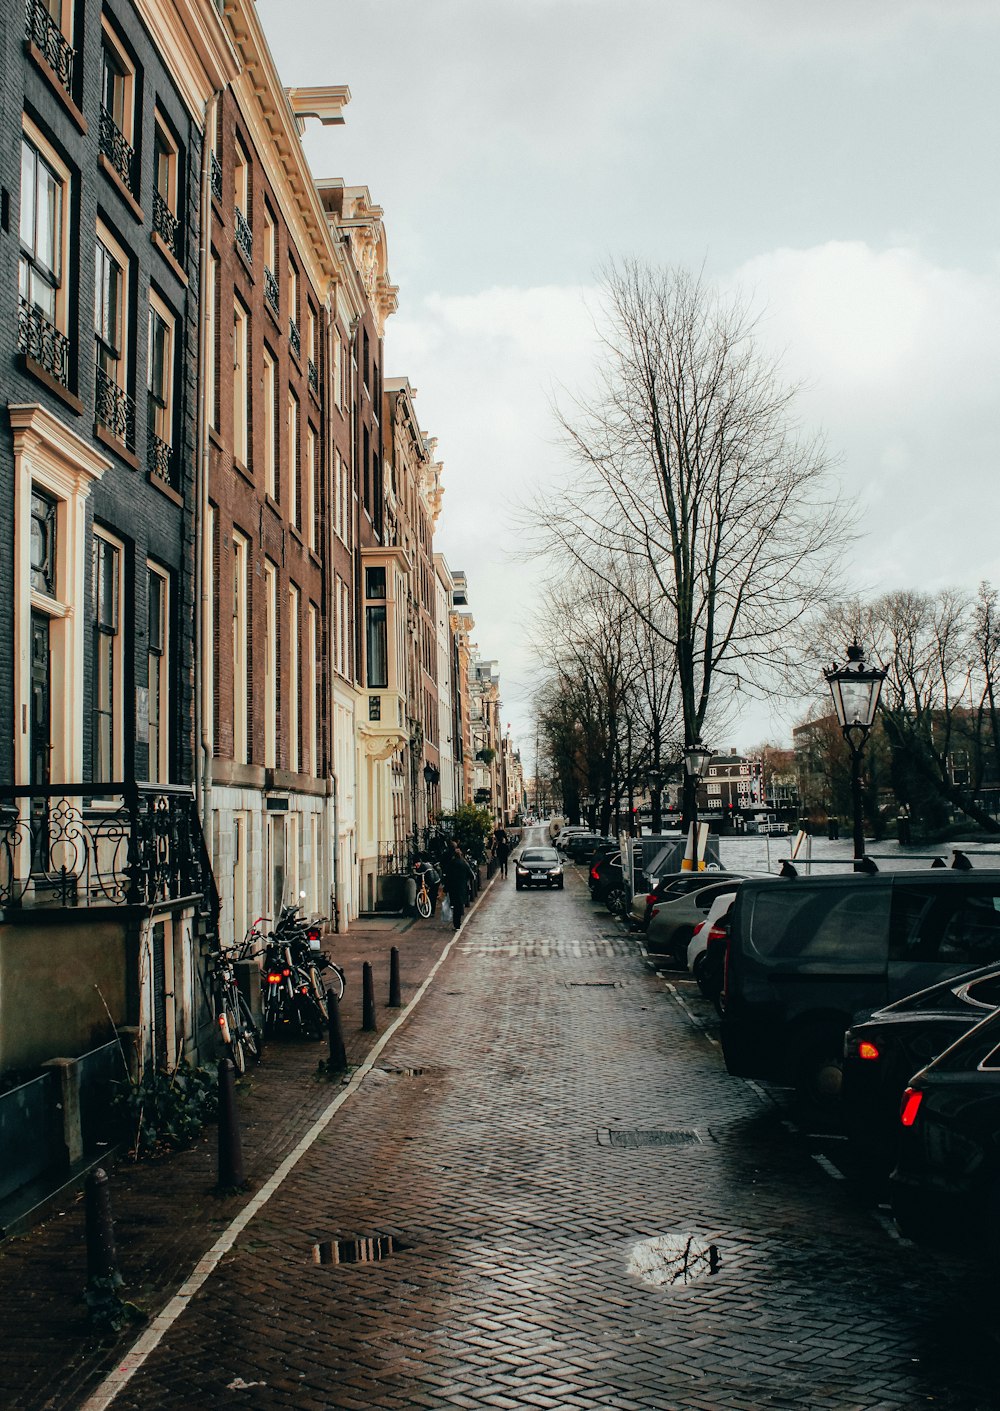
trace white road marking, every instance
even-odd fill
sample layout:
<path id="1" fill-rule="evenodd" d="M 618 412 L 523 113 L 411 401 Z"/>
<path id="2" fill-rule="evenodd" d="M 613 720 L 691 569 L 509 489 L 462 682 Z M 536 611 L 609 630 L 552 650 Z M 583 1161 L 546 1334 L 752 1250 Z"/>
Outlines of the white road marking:
<path id="1" fill-rule="evenodd" d="M 812 1158 L 824 1171 L 828 1175 L 833 1179 L 838 1180 L 844 1180 L 845 1178 L 842 1172 L 823 1154 L 812 1153 Z"/>
<path id="2" fill-rule="evenodd" d="M 877 1212 L 872 1212 L 872 1218 L 884 1231 L 888 1236 L 903 1247 L 908 1248 L 914 1248 L 913 1242 L 902 1235 L 891 1218 Z"/>

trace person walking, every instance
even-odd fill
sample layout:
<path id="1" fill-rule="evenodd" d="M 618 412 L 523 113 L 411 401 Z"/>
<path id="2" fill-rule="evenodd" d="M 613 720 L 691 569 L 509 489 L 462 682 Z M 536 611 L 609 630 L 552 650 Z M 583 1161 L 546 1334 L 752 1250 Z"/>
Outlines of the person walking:
<path id="1" fill-rule="evenodd" d="M 508 877 L 508 861 L 511 849 L 510 839 L 502 827 L 497 830 L 494 840 L 494 856 L 497 869 L 503 878 Z"/>
<path id="2" fill-rule="evenodd" d="M 469 901 L 475 878 L 474 870 L 464 856 L 461 849 L 457 843 L 453 843 L 452 848 L 442 867 L 443 882 L 451 905 L 453 926 L 456 931 L 459 929 L 464 911 Z"/>

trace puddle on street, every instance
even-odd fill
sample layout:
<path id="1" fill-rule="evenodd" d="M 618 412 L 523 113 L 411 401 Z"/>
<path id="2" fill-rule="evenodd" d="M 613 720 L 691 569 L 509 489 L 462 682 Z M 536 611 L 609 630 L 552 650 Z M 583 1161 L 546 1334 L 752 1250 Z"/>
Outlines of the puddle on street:
<path id="1" fill-rule="evenodd" d="M 627 1270 L 654 1287 L 677 1287 L 687 1285 L 701 1278 L 717 1274 L 721 1265 L 721 1255 L 718 1246 L 697 1233 L 677 1232 L 638 1241 L 631 1249 Z"/>

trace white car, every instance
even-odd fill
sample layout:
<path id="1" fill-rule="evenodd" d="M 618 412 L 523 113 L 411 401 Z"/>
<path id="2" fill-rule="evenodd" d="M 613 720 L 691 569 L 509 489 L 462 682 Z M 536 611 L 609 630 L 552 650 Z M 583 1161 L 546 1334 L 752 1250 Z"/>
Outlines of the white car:
<path id="1" fill-rule="evenodd" d="M 736 895 L 735 890 L 716 895 L 707 916 L 695 929 L 687 950 L 687 968 L 702 988 L 703 972 L 710 934 L 719 921 L 728 914 Z"/>

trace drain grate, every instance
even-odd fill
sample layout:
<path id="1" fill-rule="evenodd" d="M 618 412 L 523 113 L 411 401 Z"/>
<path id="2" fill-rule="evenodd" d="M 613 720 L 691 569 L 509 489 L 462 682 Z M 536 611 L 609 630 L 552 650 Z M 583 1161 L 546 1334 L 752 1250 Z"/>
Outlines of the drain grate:
<path id="1" fill-rule="evenodd" d="M 312 1259 L 314 1263 L 324 1265 L 371 1263 L 382 1261 L 403 1247 L 395 1236 L 382 1234 L 367 1236 L 357 1236 L 319 1242 L 312 1247 Z"/>
<path id="2" fill-rule="evenodd" d="M 614 989 L 622 987 L 622 981 L 567 981 L 565 983 L 567 988 L 597 988 Z"/>
<path id="3" fill-rule="evenodd" d="M 442 1070 L 420 1066 L 413 1067 L 381 1067 L 376 1070 L 389 1076 L 411 1078 L 434 1074 Z"/>
<path id="4" fill-rule="evenodd" d="M 636 1129 L 630 1130 L 608 1129 L 598 1129 L 597 1140 L 599 1145 L 617 1149 L 648 1147 L 663 1147 L 702 1144 L 703 1138 L 696 1129 Z"/>

